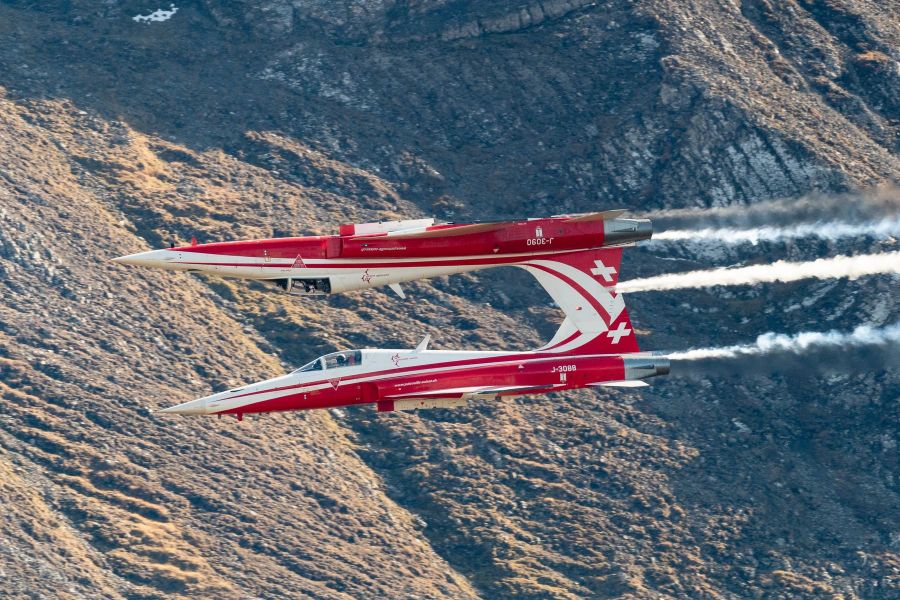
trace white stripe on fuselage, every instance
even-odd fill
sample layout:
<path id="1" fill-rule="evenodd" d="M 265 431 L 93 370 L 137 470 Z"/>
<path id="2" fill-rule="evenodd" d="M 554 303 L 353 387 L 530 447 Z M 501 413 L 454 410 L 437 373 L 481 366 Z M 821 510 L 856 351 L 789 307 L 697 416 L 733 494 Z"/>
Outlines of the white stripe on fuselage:
<path id="1" fill-rule="evenodd" d="M 356 367 L 345 367 L 288 374 L 274 379 L 248 385 L 233 394 L 229 391 L 207 397 L 207 405 L 212 413 L 242 407 L 277 398 L 312 392 L 333 387 L 330 381 L 337 379 L 353 384 L 403 376 L 413 376 L 452 370 L 460 366 L 433 367 L 425 365 L 438 365 L 482 358 L 486 359 L 508 355 L 516 355 L 520 353 L 498 352 L 443 351 L 426 351 L 417 353 L 408 349 L 363 349 L 363 364 Z M 426 359 L 426 364 L 419 369 L 404 371 L 398 370 L 413 366 L 408 362 Z M 290 389 L 279 389 L 269 392 L 258 392 L 263 387 L 281 388 L 290 387 Z M 321 383 L 300 387 L 304 379 Z M 365 373 L 380 373 L 366 377 Z M 390 372 L 392 368 L 400 371 L 395 373 Z M 247 396 L 248 392 L 256 392 L 251 396 Z M 391 357 L 397 357 L 396 363 Z"/>
<path id="2" fill-rule="evenodd" d="M 241 396 L 248 393 L 248 388 L 254 388 L 256 392 L 253 396 L 227 397 L 233 392 L 224 392 L 207 397 L 207 408 L 210 413 L 232 410 L 279 398 L 312 392 L 333 387 L 330 381 L 337 379 L 350 385 L 399 377 L 425 376 L 449 372 L 463 368 L 506 366 L 519 363 L 622 356 L 618 354 L 569 355 L 535 357 L 536 352 L 511 353 L 507 352 L 431 351 L 416 353 L 410 350 L 363 350 L 365 363 L 367 355 L 388 357 L 387 363 L 307 372 L 287 375 L 246 386 L 234 395 Z M 389 356 L 399 354 L 401 360 L 399 368 L 404 368 L 404 360 L 434 354 L 429 366 L 413 370 L 394 373 L 384 371 L 390 368 Z M 508 356 L 509 360 L 486 363 L 459 365 L 458 361 L 495 358 Z M 306 376 L 311 380 L 325 380 L 319 384 L 297 387 Z M 258 392 L 264 385 L 277 388 L 292 387 L 268 392 Z M 363 375 L 375 372 L 379 374 Z M 291 375 L 297 376 L 293 381 Z"/>

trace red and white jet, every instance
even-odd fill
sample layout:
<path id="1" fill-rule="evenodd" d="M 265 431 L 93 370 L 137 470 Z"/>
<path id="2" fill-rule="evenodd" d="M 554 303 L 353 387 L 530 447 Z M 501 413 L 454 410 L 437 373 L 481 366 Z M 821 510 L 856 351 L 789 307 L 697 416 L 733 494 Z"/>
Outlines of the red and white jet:
<path id="1" fill-rule="evenodd" d="M 223 276 L 272 281 L 288 293 L 304 296 L 316 296 L 389 285 L 400 297 L 404 296 L 399 284 L 403 282 L 500 266 L 522 265 L 535 260 L 551 260 L 556 256 L 573 251 L 627 245 L 652 237 L 652 226 L 650 220 L 621 218 L 622 209 L 604 212 L 510 221 L 459 224 L 447 223 L 435 224 L 433 219 L 342 225 L 338 235 L 283 238 L 199 244 L 139 253 L 112 259 L 120 263 L 184 271 L 200 271 Z"/>
<path id="2" fill-rule="evenodd" d="M 613 248 L 539 256 L 515 263 L 533 274 L 567 316 L 551 341 L 537 350 L 525 352 L 467 351 L 428 351 L 428 336 L 414 349 L 367 349 L 336 352 L 316 359 L 289 374 L 170 407 L 160 412 L 183 414 L 234 414 L 240 419 L 244 414 L 335 407 L 365 403 L 375 404 L 379 411 L 461 406 L 469 399 L 493 399 L 597 386 L 643 386 L 646 378 L 669 373 L 669 360 L 656 354 L 640 352 L 622 295 L 614 293 L 623 249 Z"/>

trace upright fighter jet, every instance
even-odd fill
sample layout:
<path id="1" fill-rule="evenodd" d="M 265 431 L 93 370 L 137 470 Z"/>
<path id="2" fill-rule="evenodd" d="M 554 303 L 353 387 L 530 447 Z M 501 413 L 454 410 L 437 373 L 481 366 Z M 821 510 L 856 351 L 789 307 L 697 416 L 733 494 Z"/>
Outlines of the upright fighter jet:
<path id="1" fill-rule="evenodd" d="M 629 245 L 652 236 L 652 226 L 650 220 L 621 218 L 623 210 L 510 221 L 485 222 L 466 224 L 436 223 L 430 219 L 342 225 L 338 235 L 267 239 L 199 244 L 138 253 L 113 259 L 119 263 L 183 271 L 198 271 L 223 276 L 270 281 L 288 293 L 301 296 L 317 296 L 388 285 L 403 298 L 400 283 L 414 280 L 501 266 L 522 265 L 535 260 L 547 260 L 572 251 Z"/>
<path id="2" fill-rule="evenodd" d="M 622 296 L 615 293 L 622 251 L 621 247 L 520 258 L 514 264 L 531 272 L 567 316 L 551 341 L 537 350 L 522 352 L 469 351 L 428 351 L 428 336 L 414 349 L 368 349 L 337 352 L 320 357 L 287 375 L 233 389 L 167 408 L 160 412 L 192 415 L 203 414 L 233 414 L 240 420 L 244 414 L 334 407 L 367 403 L 376 405 L 378 411 L 461 406 L 471 399 L 495 399 L 596 386 L 644 386 L 646 378 L 669 373 L 669 362 L 665 357 L 640 352 Z"/>

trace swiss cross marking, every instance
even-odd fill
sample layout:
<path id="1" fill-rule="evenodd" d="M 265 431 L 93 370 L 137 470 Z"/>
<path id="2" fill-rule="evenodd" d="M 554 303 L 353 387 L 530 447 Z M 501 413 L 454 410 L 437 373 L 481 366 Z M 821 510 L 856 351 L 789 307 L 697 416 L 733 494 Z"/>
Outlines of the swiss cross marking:
<path id="1" fill-rule="evenodd" d="M 619 323 L 618 328 L 614 330 L 610 330 L 606 333 L 608 337 L 612 338 L 612 344 L 618 344 L 622 337 L 630 335 L 632 331 L 631 329 L 627 327 L 624 321 Z"/>
<path id="2" fill-rule="evenodd" d="M 607 282 L 611 283 L 613 279 L 612 275 L 617 273 L 616 269 L 612 266 L 608 267 L 600 260 L 594 260 L 596 268 L 591 269 L 591 273 L 596 276 L 600 276 Z"/>

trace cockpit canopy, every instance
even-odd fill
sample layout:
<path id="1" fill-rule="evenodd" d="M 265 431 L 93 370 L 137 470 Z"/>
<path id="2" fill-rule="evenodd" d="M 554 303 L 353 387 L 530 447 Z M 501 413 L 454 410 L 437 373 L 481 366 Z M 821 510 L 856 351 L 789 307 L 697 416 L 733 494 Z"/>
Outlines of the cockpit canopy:
<path id="1" fill-rule="evenodd" d="M 353 366 L 359 366 L 362 362 L 362 352 L 358 350 L 335 352 L 316 359 L 294 371 L 293 373 L 312 371 L 330 370 Z"/>

